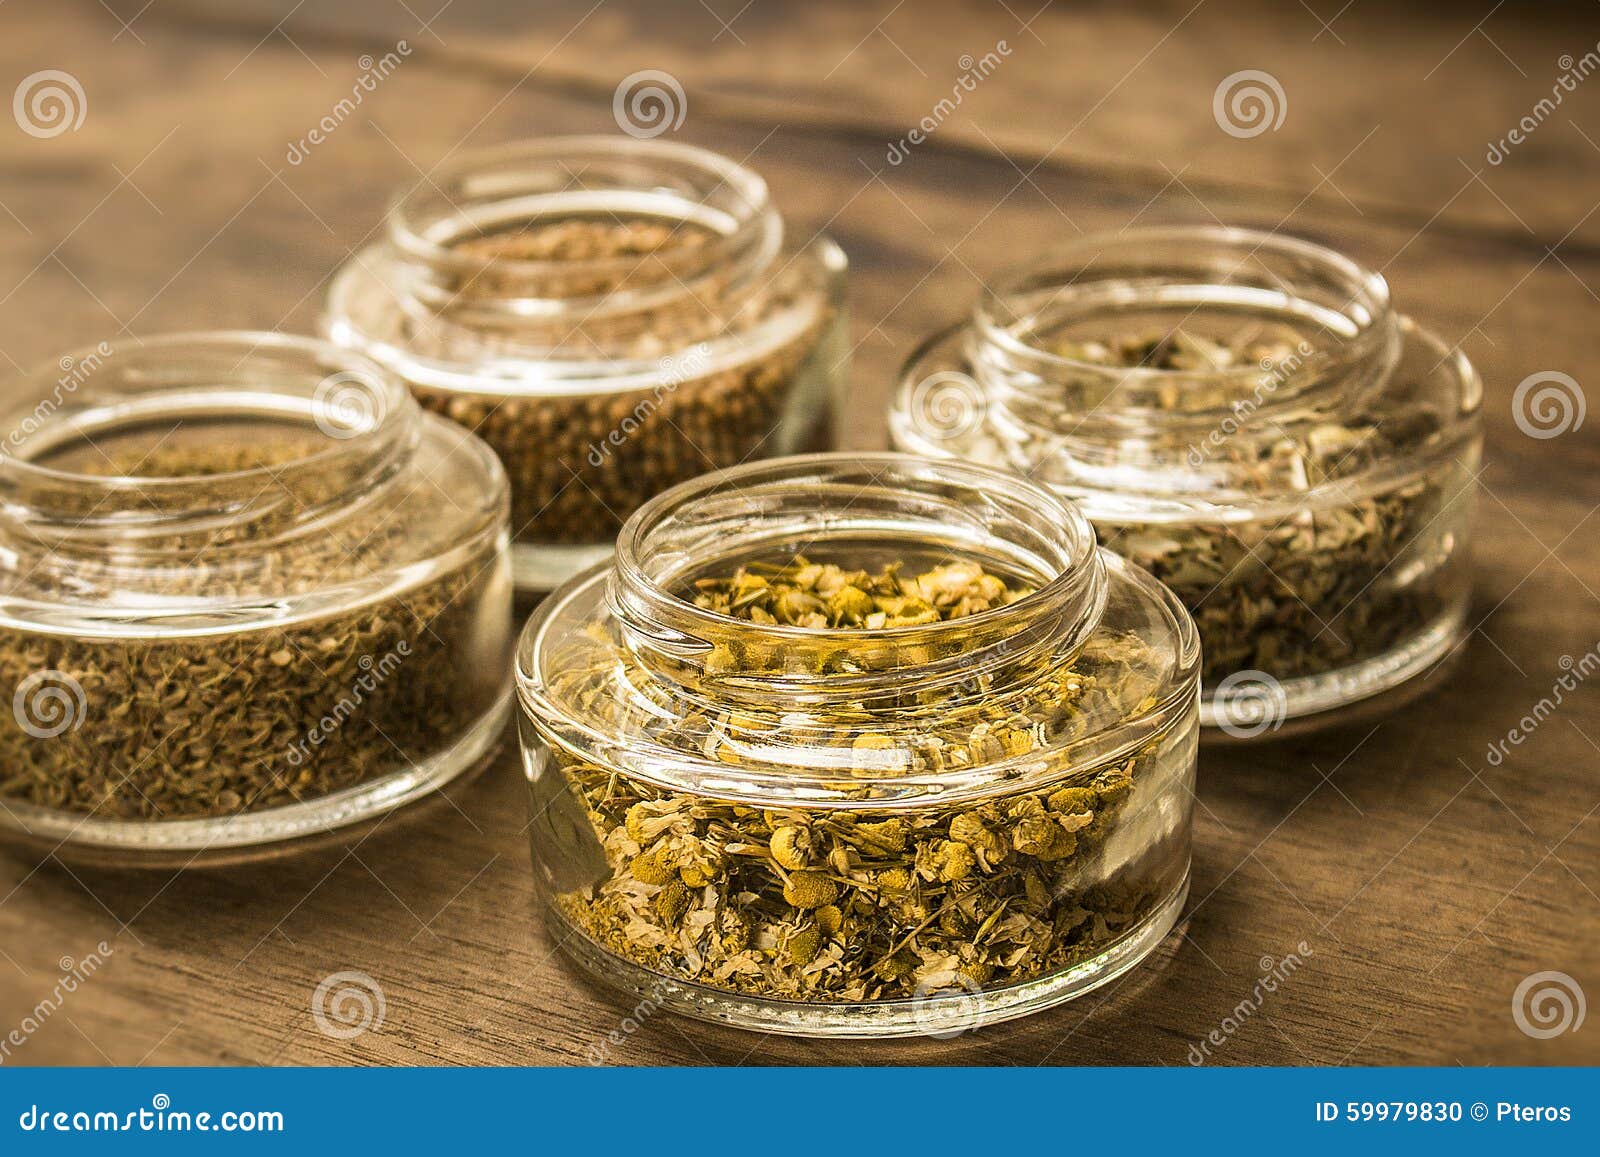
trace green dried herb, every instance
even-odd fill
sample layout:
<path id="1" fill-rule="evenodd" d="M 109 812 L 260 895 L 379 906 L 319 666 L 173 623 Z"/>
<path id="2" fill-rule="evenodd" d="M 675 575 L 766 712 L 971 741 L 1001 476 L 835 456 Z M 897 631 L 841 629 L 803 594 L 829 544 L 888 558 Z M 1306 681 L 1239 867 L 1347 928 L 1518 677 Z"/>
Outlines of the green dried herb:
<path id="1" fill-rule="evenodd" d="M 1462 471 L 1442 470 L 1426 479 L 1408 479 L 1340 504 L 1242 522 L 1119 524 L 1097 521 L 1099 539 L 1170 586 L 1195 618 L 1202 639 L 1203 681 L 1209 685 L 1235 671 L 1258 670 L 1280 679 L 1320 674 L 1386 653 L 1443 615 L 1462 595 L 1463 579 L 1449 543 L 1466 511 L 1454 502 L 1468 481 Z M 1243 491 L 1263 493 L 1304 490 L 1347 476 L 1424 441 L 1438 424 L 1430 413 L 1359 412 L 1305 426 L 1271 440 L 1225 438 L 1204 447 L 1207 457 L 1227 462 Z M 1255 368 L 1255 384 L 1248 393 L 1255 401 L 1319 359 L 1317 352 L 1282 327 L 1254 327 L 1219 342 L 1183 331 L 1120 336 L 1105 343 L 1060 343 L 1058 353 L 1097 365 L 1197 372 Z M 1215 404 L 1227 404 L 1240 388 L 1216 386 Z M 1182 402 L 1195 406 L 1192 381 Z"/>
<path id="2" fill-rule="evenodd" d="M 788 710 L 660 698 L 637 715 L 614 692 L 617 666 L 632 661 L 620 646 L 590 634 L 559 664 L 559 697 L 612 730 L 633 728 L 659 742 L 692 743 L 710 757 L 738 767 L 749 752 L 803 732 L 811 743 L 844 748 L 841 775 L 860 778 L 859 806 L 761 808 L 653 786 L 553 745 L 553 772 L 533 779 L 535 812 L 543 827 L 534 845 L 555 879 L 557 909 L 577 931 L 613 954 L 673 978 L 766 997 L 853 1003 L 1001 986 L 1055 972 L 1098 955 L 1169 897 L 1187 866 L 1186 843 L 1151 830 L 1113 853 L 1109 844 L 1124 823 L 1143 823 L 1151 796 L 1169 789 L 1174 749 L 1166 735 L 1111 765 L 1086 769 L 1030 767 L 1025 787 L 960 801 L 889 805 L 883 777 L 965 769 L 1052 749 L 1089 729 L 1091 720 L 1149 709 L 1155 684 L 1142 665 L 1146 643 L 1131 636 L 1097 636 L 1074 661 L 1010 688 L 979 678 L 971 685 Z M 962 561 L 907 575 L 899 562 L 872 571 L 798 557 L 779 565 L 751 565 L 692 584 L 696 604 L 744 622 L 849 631 L 819 664 L 826 670 L 857 670 L 860 650 L 882 629 L 961 619 L 1026 597 L 1028 587 Z M 751 646 L 727 655 L 730 674 L 787 669 L 783 655 Z M 646 694 L 661 696 L 660 684 L 639 680 Z"/>
<path id="3" fill-rule="evenodd" d="M 0 799 L 114 819 L 155 820 L 231 815 L 312 799 L 393 772 L 440 750 L 482 716 L 501 694 L 499 657 L 481 627 L 485 597 L 494 582 L 492 555 L 481 555 L 426 583 L 320 618 L 199 635 L 80 637 L 10 624 L 0 626 L 0 690 L 18 697 L 15 711 L 0 711 Z M 333 524 L 311 539 L 271 545 L 289 517 L 336 494 L 339 484 L 323 478 L 283 485 L 281 505 L 252 520 L 166 542 L 173 557 L 163 596 L 223 597 L 230 591 L 229 551 L 255 540 L 266 553 L 255 557 L 286 596 L 362 577 L 384 561 L 393 544 L 416 532 L 405 497 Z M 190 478 L 279 465 L 304 458 L 305 445 L 270 441 L 254 445 L 174 441 L 130 460 L 91 455 L 72 468 L 103 475 Z M 81 584 L 102 581 L 103 560 L 65 555 L 46 560 Z M 68 690 L 55 704 L 28 701 L 28 679 L 48 672 L 47 685 Z M 35 573 L 11 581 L 54 581 Z"/>

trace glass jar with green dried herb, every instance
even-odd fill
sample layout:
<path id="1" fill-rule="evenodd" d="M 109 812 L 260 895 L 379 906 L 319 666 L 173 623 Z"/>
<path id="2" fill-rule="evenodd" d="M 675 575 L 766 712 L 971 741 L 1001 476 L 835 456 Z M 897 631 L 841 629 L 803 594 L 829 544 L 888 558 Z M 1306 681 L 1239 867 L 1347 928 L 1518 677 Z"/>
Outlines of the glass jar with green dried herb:
<path id="1" fill-rule="evenodd" d="M 534 862 L 556 939 L 577 961 L 608 983 L 681 1012 L 734 1025 L 795 1034 L 881 1036 L 940 1033 L 1032 1012 L 1081 994 L 1138 963 L 1173 926 L 1187 889 L 1197 728 L 1199 645 L 1189 616 L 1161 584 L 1096 544 L 1090 526 L 1072 505 L 1005 472 L 892 454 L 825 454 L 753 464 L 683 485 L 647 503 L 622 529 L 615 560 L 576 579 L 548 598 L 524 630 L 517 663 Z"/>
<path id="2" fill-rule="evenodd" d="M 1460 641 L 1470 588 L 1468 555 L 1481 436 L 1481 383 L 1463 355 L 1394 310 L 1385 278 L 1326 248 L 1283 236 L 1220 228 L 1174 228 L 1087 238 L 1002 277 L 982 298 L 971 321 L 934 336 L 908 361 L 890 416 L 898 449 L 1007 465 L 1081 503 L 1105 543 L 1168 583 L 1195 616 L 1204 655 L 1202 721 L 1240 739 L 1337 720 L 1355 708 L 1386 707 L 1409 695 Z"/>
<path id="3" fill-rule="evenodd" d="M 794 244 L 759 175 L 710 151 L 657 140 L 575 137 L 533 141 L 458 155 L 393 203 L 385 239 L 354 256 L 332 283 L 324 322 L 330 338 L 373 357 L 406 380 L 424 406 L 475 431 L 499 454 L 511 480 L 514 575 L 518 590 L 546 591 L 608 555 L 621 522 L 651 496 L 710 469 L 832 445 L 835 398 L 845 373 L 844 256 L 821 234 Z"/>
<path id="4" fill-rule="evenodd" d="M 447 421 L 424 414 L 399 381 L 363 358 L 327 343 L 272 334 L 218 333 L 170 336 L 76 353 L 10 388 L 0 426 L 0 689 L 12 706 L 0 714 L 0 835 L 100 857 L 152 861 L 237 858 L 376 817 L 421 798 L 486 759 L 500 739 L 510 710 L 510 587 L 505 476 L 486 445 Z"/>

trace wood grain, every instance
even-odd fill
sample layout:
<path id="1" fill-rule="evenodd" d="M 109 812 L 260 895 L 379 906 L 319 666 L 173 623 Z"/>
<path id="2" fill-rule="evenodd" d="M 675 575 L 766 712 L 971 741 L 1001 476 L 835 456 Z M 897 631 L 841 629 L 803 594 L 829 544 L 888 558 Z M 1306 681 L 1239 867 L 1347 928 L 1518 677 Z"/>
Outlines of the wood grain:
<path id="1" fill-rule="evenodd" d="M 886 1045 L 798 1043 L 653 1016 L 609 1048 L 616 1063 L 1187 1063 L 1190 1047 L 1236 1014 L 1266 958 L 1305 950 L 1306 966 L 1213 1050 L 1213 1063 L 1567 1063 L 1600 1061 L 1600 1037 L 1589 1031 L 1536 1041 L 1515 1027 L 1511 993 L 1529 973 L 1559 969 L 1600 997 L 1600 692 L 1585 687 L 1496 768 L 1484 754 L 1600 636 L 1600 421 L 1546 441 L 1525 437 L 1511 420 L 1510 391 L 1530 372 L 1560 369 L 1595 393 L 1600 293 L 1600 79 L 1579 87 L 1498 167 L 1483 154 L 1555 81 L 1562 52 L 1581 57 L 1600 37 L 1593 7 L 1483 12 L 1322 3 L 1327 31 L 1305 6 L 1205 3 L 1024 7 L 994 3 L 780 5 L 575 3 L 511 9 L 488 0 L 456 0 L 426 29 L 433 0 L 407 8 L 380 0 L 295 8 L 292 0 L 110 4 L 11 0 L 0 11 L 5 80 L 56 67 L 80 78 L 89 104 L 82 128 L 48 140 L 0 131 L 0 364 L 29 365 L 82 345 L 182 327 L 312 328 L 329 271 L 376 231 L 385 199 L 459 148 L 544 132 L 614 132 L 611 92 L 634 69 L 665 68 L 684 83 L 689 113 L 677 136 L 748 160 L 768 177 L 794 231 L 829 230 L 851 254 L 855 349 L 850 446 L 883 445 L 883 402 L 901 356 L 931 328 L 966 309 L 985 276 L 1057 239 L 1139 223 L 1216 220 L 1281 229 L 1327 241 L 1386 271 L 1401 305 L 1462 346 L 1484 372 L 1488 420 L 1474 632 L 1453 673 L 1416 704 L 1379 722 L 1291 741 L 1203 752 L 1194 891 L 1185 924 L 1146 968 L 1068 1008 L 950 1040 Z M 108 963 L 10 1057 L 17 1063 L 584 1063 L 630 1013 L 563 963 L 534 908 L 519 766 L 512 752 L 426 813 L 302 858 L 209 873 L 97 871 L 19 853 L 0 859 L 0 1038 L 54 986 L 60 960 L 110 945 Z M 347 1042 L 316 1032 L 309 1006 L 318 981 L 347 968 L 377 977 L 387 998 L 382 1028 Z M 1277 76 L 1289 101 L 1281 129 L 1240 140 L 1218 129 L 1211 98 L 1223 76 L 1253 67 Z M 952 89 L 963 52 L 980 56 L 1004 37 L 1016 50 L 903 164 L 889 165 L 885 148 Z M 381 55 L 405 38 L 413 54 L 298 166 L 286 150 L 352 89 L 362 53 Z"/>

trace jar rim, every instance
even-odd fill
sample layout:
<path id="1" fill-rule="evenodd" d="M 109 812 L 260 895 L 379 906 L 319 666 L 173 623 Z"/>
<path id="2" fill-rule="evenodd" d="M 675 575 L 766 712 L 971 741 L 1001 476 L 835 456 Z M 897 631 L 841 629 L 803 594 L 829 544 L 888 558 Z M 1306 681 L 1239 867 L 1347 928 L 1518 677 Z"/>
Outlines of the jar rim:
<path id="1" fill-rule="evenodd" d="M 1169 393 L 1187 382 L 1247 382 L 1260 377 L 1263 367 L 1252 363 L 1217 369 L 1173 369 L 1156 366 L 1111 366 L 1062 354 L 1030 341 L 1016 332 L 1029 317 L 1022 309 L 1030 293 L 1086 289 L 1098 280 L 1085 278 L 1102 262 L 1140 262 L 1141 282 L 1179 284 L 1201 267 L 1224 271 L 1221 284 L 1228 285 L 1254 261 L 1281 261 L 1310 278 L 1321 278 L 1344 300 L 1332 310 L 1351 330 L 1337 342 L 1338 360 L 1343 366 L 1384 359 L 1393 342 L 1396 318 L 1386 277 L 1328 246 L 1292 235 L 1222 225 L 1172 225 L 1090 234 L 1003 269 L 986 284 L 973 308 L 969 325 L 976 341 L 995 350 L 1008 369 L 1046 381 L 1064 374 L 1114 379 L 1135 395 L 1144 389 Z M 1276 390 L 1280 404 L 1292 403 L 1301 393 L 1300 389 Z M 1197 420 L 1214 419 L 1225 407 L 1193 411 Z M 1205 297 L 1193 294 L 1191 316 L 1206 307 Z M 1118 412 L 1145 412 L 1156 407 L 1122 405 Z M 1270 279 L 1282 285 L 1277 271 L 1267 270 Z M 1281 286 L 1284 295 L 1293 295 L 1293 286 Z"/>
<path id="2" fill-rule="evenodd" d="M 597 566 L 552 593 L 527 621 L 518 649 L 517 678 L 523 709 L 546 737 L 589 759 L 664 786 L 781 806 L 783 798 L 803 798 L 819 807 L 860 805 L 862 789 L 887 806 L 1015 789 L 1032 779 L 1102 765 L 1175 726 L 1197 705 L 1199 644 L 1193 621 L 1171 592 L 1146 574 L 1095 544 L 1092 529 L 1070 503 L 1011 473 L 971 464 L 889 453 L 808 455 L 727 473 L 764 473 L 796 481 L 829 465 L 897 465 L 1028 496 L 1046 520 L 1056 510 L 1086 533 L 1089 562 L 1063 577 L 1091 587 L 1092 606 L 1082 621 L 1050 598 L 1026 597 L 996 610 L 928 626 L 954 629 L 948 651 L 928 647 L 927 627 L 877 666 L 878 654 L 847 665 L 838 689 L 832 673 L 788 677 L 793 669 L 809 672 L 811 656 L 779 645 L 777 667 L 743 672 L 712 664 L 685 672 L 669 661 L 680 623 L 721 629 L 724 640 L 766 654 L 768 627 L 712 612 L 673 595 L 672 609 L 690 608 L 681 618 L 650 621 L 632 599 L 671 587 L 642 572 L 636 590 L 616 575 L 641 565 L 624 557 L 649 547 L 642 518 L 632 544 L 619 543 L 618 560 Z M 1089 647 L 1094 647 L 1090 670 L 1123 668 L 1141 689 L 1120 706 L 1110 685 L 1067 714 L 1075 722 L 1026 753 L 1003 752 L 911 770 L 924 741 L 933 720 L 926 707 L 905 711 L 927 691 L 939 692 L 940 711 L 981 707 L 1012 711 L 1068 673 Z M 691 575 L 704 543 L 718 543 L 720 522 L 709 519 L 672 547 L 664 575 Z M 703 744 L 721 735 L 715 717 L 766 721 L 765 738 L 729 739 L 749 760 L 729 763 Z M 834 647 L 886 643 L 888 632 L 778 628 L 791 644 L 831 637 Z M 884 762 L 849 768 L 850 739 L 869 737 Z M 866 535 L 832 523 L 848 541 L 875 541 L 883 521 L 866 519 Z M 968 668 L 965 681 L 941 678 L 974 655 L 998 663 Z M 598 717 L 589 706 L 597 695 L 623 713 L 615 718 Z M 669 662 L 640 647 L 664 646 Z M 715 481 L 699 481 L 699 492 L 715 491 Z M 981 617 L 989 628 L 968 640 Z"/>
<path id="3" fill-rule="evenodd" d="M 597 135 L 572 135 L 513 140 L 456 154 L 435 168 L 428 180 L 391 197 L 384 217 L 388 239 L 401 254 L 425 267 L 474 277 L 490 269 L 509 277 L 534 279 L 578 266 L 590 271 L 625 271 L 638 265 L 638 257 L 590 258 L 582 260 L 538 260 L 461 252 L 456 242 L 477 227 L 464 200 L 481 209 L 490 206 L 509 210 L 512 221 L 523 216 L 515 210 L 525 201 L 553 198 L 563 206 L 589 195 L 631 193 L 640 203 L 640 211 L 658 214 L 667 207 L 666 190 L 610 188 L 545 190 L 535 193 L 519 190 L 511 175 L 494 172 L 508 166 L 558 166 L 571 182 L 570 165 L 624 160 L 642 165 L 673 166 L 704 184 L 694 207 L 714 237 L 704 250 L 726 264 L 750 264 L 763 268 L 782 247 L 782 221 L 771 201 L 766 182 L 757 172 L 711 150 L 678 142 Z M 554 301 L 583 316 L 594 311 L 598 303 L 614 294 L 550 298 L 533 295 L 507 296 L 507 312 L 549 312 Z M 733 194 L 727 207 L 710 207 L 709 198 L 722 189 Z M 444 203 L 432 217 L 423 210 L 430 198 Z M 666 294 L 674 297 L 689 290 L 675 279 Z M 662 294 L 636 291 L 630 293 L 646 303 Z M 463 193 L 457 198 L 441 191 L 459 183 Z M 517 307 L 516 302 L 544 303 Z"/>
<path id="4" fill-rule="evenodd" d="M 86 385 L 90 396 L 106 399 L 36 448 L 34 454 L 49 454 L 57 442 L 157 420 L 173 411 L 158 404 L 178 400 L 177 415 L 225 412 L 221 400 L 205 401 L 199 393 L 226 389 L 228 374 L 241 374 L 250 362 L 277 359 L 301 379 L 299 387 L 242 376 L 232 400 L 253 399 L 261 415 L 294 419 L 323 435 L 321 446 L 284 464 L 290 469 L 312 471 L 366 455 L 381 459 L 392 455 L 414 431 L 421 410 L 399 379 L 369 358 L 328 341 L 270 331 L 211 330 L 168 333 L 141 339 L 133 349 L 121 350 L 106 342 L 79 349 L 21 375 L 30 392 L 0 420 L 22 413 L 19 424 L 4 431 L 7 445 L 0 448 L 0 486 L 14 491 L 41 484 L 109 494 L 147 489 L 177 495 L 197 487 L 265 482 L 285 467 L 260 466 L 183 476 L 102 474 L 48 465 L 11 451 L 47 430 L 62 408 L 59 396 L 70 398 Z M 184 359 L 226 359 L 235 358 L 232 370 L 197 370 L 186 377 L 179 376 Z M 149 392 L 143 401 L 127 390 L 107 389 L 97 377 L 104 366 L 111 366 L 115 384 Z M 58 373 L 69 365 L 95 367 L 81 379 L 63 387 Z M 56 383 L 43 400 L 34 403 L 35 392 Z M 20 426 L 34 427 L 18 437 Z M 184 404 L 182 394 L 197 395 Z"/>
<path id="5" fill-rule="evenodd" d="M 1320 481 L 1309 488 L 1282 491 L 1275 498 L 1225 485 L 1190 492 L 1136 485 L 1132 477 L 1122 477 L 1115 488 L 1093 484 L 1044 481 L 1037 483 L 1083 506 L 1093 521 L 1119 524 L 1129 521 L 1184 523 L 1201 517 L 1225 521 L 1279 514 L 1286 516 L 1305 509 L 1344 505 L 1371 495 L 1459 454 L 1463 446 L 1480 436 L 1483 383 L 1477 369 L 1464 352 L 1406 314 L 1395 315 L 1403 362 L 1412 359 L 1427 367 L 1427 376 L 1437 378 L 1455 401 L 1449 413 L 1441 414 L 1441 427 L 1424 454 L 1389 455 L 1367 464 L 1354 472 Z M 927 429 L 915 403 L 917 385 L 947 372 L 944 367 L 965 362 L 964 341 L 971 329 L 970 318 L 932 333 L 906 356 L 890 406 L 891 441 L 897 449 L 934 458 L 965 460 L 963 454 L 994 422 L 981 393 L 971 421 L 956 430 Z M 1042 463 L 1024 460 L 1021 449 L 1002 444 L 1000 451 L 1007 466 L 1034 477 Z M 1189 463 L 1191 476 L 1211 462 Z M 971 390 L 982 391 L 978 383 L 968 377 Z"/>
<path id="6" fill-rule="evenodd" d="M 722 629 L 757 630 L 776 639 L 845 642 L 867 636 L 888 643 L 920 640 L 953 626 L 971 628 L 1011 608 L 1050 602 L 1066 613 L 1079 606 L 1087 613 L 1086 588 L 1095 582 L 1096 539 L 1087 519 L 1076 505 L 1010 472 L 956 460 L 936 460 L 893 451 L 861 452 L 819 452 L 748 463 L 695 477 L 653 497 L 634 512 L 619 531 L 613 565 L 621 583 L 633 591 L 670 603 L 684 618 Z M 1061 571 L 1015 603 L 941 623 L 866 630 L 861 628 L 819 628 L 779 624 L 761 626 L 696 605 L 646 574 L 642 561 L 650 551 L 649 534 L 666 513 L 723 491 L 815 479 L 834 470 L 870 470 L 878 480 L 891 471 L 904 470 L 907 481 L 932 470 L 951 478 L 984 486 L 991 493 L 1029 504 L 1048 521 L 1054 520 L 1069 542 Z"/>

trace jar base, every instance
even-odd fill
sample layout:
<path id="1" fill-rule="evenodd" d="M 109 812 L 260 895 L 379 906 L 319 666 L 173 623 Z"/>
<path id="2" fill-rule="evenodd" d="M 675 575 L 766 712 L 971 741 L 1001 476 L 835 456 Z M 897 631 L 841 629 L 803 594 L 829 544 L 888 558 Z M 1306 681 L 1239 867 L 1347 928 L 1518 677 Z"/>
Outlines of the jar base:
<path id="1" fill-rule="evenodd" d="M 1354 716 L 1387 713 L 1419 695 L 1430 686 L 1417 678 L 1447 658 L 1464 637 L 1468 598 L 1462 597 L 1409 640 L 1385 653 L 1336 670 L 1290 679 L 1246 678 L 1229 692 L 1206 688 L 1201 696 L 1200 717 L 1205 739 L 1218 742 L 1286 737 L 1353 721 Z"/>
<path id="2" fill-rule="evenodd" d="M 60 857 L 111 865 L 163 867 L 218 866 L 278 854 L 424 801 L 439 789 L 488 763 L 502 743 L 513 704 L 509 690 L 449 747 L 403 770 L 316 799 L 239 815 L 164 821 L 101 820 L 75 812 L 7 801 L 0 808 L 0 840 Z"/>
<path id="3" fill-rule="evenodd" d="M 546 908 L 562 949 L 584 971 L 608 987 L 647 1004 L 699 1020 L 747 1030 L 801 1037 L 875 1039 L 927 1037 L 948 1040 L 969 1031 L 1035 1013 L 1076 998 L 1121 977 L 1153 952 L 1177 923 L 1188 894 L 1191 867 L 1185 863 L 1181 881 L 1152 911 L 1104 951 L 1069 968 L 1003 988 L 935 994 L 926 997 L 855 1003 L 815 1003 L 754 997 L 665 976 L 625 960 L 596 946 L 552 905 Z"/>

